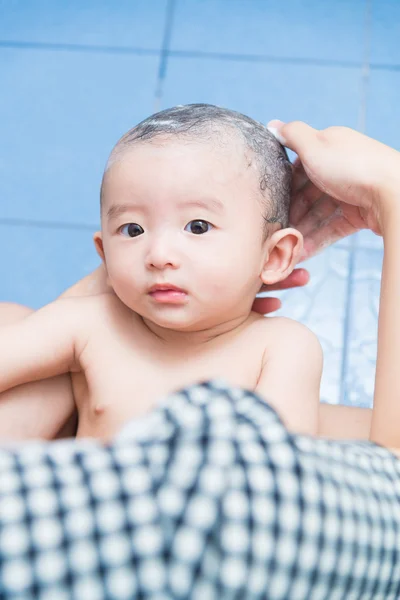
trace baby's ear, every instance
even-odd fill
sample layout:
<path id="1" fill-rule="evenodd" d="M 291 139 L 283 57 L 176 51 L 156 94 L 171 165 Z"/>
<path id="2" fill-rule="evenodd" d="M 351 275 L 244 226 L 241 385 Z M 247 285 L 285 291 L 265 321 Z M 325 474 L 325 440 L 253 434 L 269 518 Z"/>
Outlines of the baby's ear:
<path id="1" fill-rule="evenodd" d="M 93 236 L 93 239 L 95 246 L 97 252 L 101 259 L 103 263 L 105 268 L 106 278 L 106 282 L 107 286 L 112 287 L 109 278 L 105 257 L 103 244 L 102 235 L 101 231 L 97 231 Z"/>
<path id="2" fill-rule="evenodd" d="M 265 285 L 271 285 L 283 280 L 291 273 L 298 262 L 303 248 L 303 236 L 299 231 L 293 228 L 287 228 L 274 232 L 271 236 L 265 243 L 265 253 L 264 262 L 260 276 Z"/>
<path id="3" fill-rule="evenodd" d="M 97 231 L 93 236 L 93 240 L 95 245 L 96 250 L 104 264 L 105 262 L 104 250 L 103 246 L 102 235 L 101 231 Z"/>

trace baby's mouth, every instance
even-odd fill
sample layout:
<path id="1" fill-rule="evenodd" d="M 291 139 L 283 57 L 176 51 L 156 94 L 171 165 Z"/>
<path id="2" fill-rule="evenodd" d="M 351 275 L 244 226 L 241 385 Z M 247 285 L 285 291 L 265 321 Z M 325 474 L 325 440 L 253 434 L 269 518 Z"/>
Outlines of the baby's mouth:
<path id="1" fill-rule="evenodd" d="M 171 284 L 156 284 L 150 288 L 148 293 L 150 297 L 158 303 L 181 304 L 186 301 L 187 297 L 187 293 L 186 291 Z"/>

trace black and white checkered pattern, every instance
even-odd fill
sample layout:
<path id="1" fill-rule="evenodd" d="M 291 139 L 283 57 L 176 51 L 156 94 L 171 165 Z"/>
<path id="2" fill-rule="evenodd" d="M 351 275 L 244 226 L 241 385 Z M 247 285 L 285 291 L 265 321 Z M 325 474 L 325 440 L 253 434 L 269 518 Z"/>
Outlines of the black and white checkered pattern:
<path id="1" fill-rule="evenodd" d="M 332 442 L 290 435 L 274 411 L 253 393 L 231 388 L 219 381 L 196 385 L 168 397 L 155 411 L 127 425 L 108 447 L 93 440 L 32 441 L 0 449 L 0 600 L 29 600 L 180 599 L 207 600 L 312 600 L 399 599 L 400 591 L 400 461 L 384 448 L 364 442 Z"/>

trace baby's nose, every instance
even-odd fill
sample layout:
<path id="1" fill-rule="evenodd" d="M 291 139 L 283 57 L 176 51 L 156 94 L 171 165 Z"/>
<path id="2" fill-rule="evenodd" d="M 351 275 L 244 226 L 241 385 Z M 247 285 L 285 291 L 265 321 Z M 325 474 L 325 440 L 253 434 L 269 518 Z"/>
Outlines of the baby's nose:
<path id="1" fill-rule="evenodd" d="M 166 236 L 165 236 L 151 243 L 147 257 L 147 267 L 151 269 L 178 268 L 179 266 L 179 261 L 178 252 L 175 242 Z"/>

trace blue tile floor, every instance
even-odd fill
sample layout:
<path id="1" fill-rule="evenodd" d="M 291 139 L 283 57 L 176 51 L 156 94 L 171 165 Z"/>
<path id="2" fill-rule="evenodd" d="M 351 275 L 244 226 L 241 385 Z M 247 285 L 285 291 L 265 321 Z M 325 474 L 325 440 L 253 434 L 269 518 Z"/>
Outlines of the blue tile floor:
<path id="1" fill-rule="evenodd" d="M 335 124 L 351 126 L 400 149 L 400 10 L 398 0 L 285 0 L 119 0 L 70 0 L 67 4 L 48 0 L 0 1 L 0 112 L 2 125 L 0 139 L 0 265 L 1 299 L 22 303 L 37 308 L 57 297 L 64 289 L 99 265 L 90 237 L 99 224 L 99 183 L 109 150 L 122 133 L 149 114 L 164 107 L 191 102 L 211 102 L 239 110 L 264 122 L 272 118 L 302 119 L 319 128 Z M 306 288 L 281 293 L 284 303 L 280 313 L 304 322 L 320 337 L 325 355 L 321 400 L 371 407 L 374 380 L 378 303 L 382 249 L 381 239 L 365 231 L 317 256 L 306 265 L 311 270 L 312 280 Z"/>

